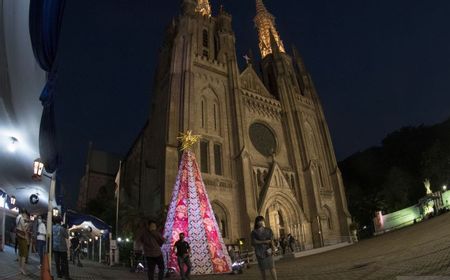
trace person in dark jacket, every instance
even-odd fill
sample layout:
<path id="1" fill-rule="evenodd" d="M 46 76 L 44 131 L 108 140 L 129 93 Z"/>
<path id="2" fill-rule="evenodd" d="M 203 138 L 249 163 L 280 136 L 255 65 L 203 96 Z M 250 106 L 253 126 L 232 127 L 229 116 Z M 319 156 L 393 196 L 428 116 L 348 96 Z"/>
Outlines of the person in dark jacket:
<path id="1" fill-rule="evenodd" d="M 261 279 L 266 280 L 266 271 L 270 271 L 273 280 L 278 280 L 277 275 L 274 263 L 273 256 L 272 241 L 273 243 L 273 233 L 271 229 L 265 226 L 265 222 L 264 217 L 258 216 L 255 220 L 254 229 L 251 234 L 251 243 L 255 249 L 255 253 L 260 270 L 261 274 Z"/>
<path id="2" fill-rule="evenodd" d="M 68 255 L 67 254 L 68 249 L 67 246 L 67 240 L 69 236 L 66 228 L 61 225 L 62 219 L 60 216 L 54 218 L 54 224 L 52 228 L 53 247 L 53 251 L 55 259 L 57 275 L 59 279 L 60 278 L 71 279 L 69 276 Z"/>
<path id="3" fill-rule="evenodd" d="M 164 276 L 164 261 L 161 249 L 161 247 L 164 242 L 164 240 L 160 233 L 157 230 L 157 226 L 155 221 L 149 220 L 147 223 L 147 228 L 141 236 L 140 240 L 143 246 L 144 251 L 144 255 L 146 258 L 148 266 L 148 279 L 153 280 L 155 272 L 155 267 L 157 264 L 159 270 L 158 275 L 158 280 L 162 280 Z"/>
<path id="4" fill-rule="evenodd" d="M 184 240 L 184 233 L 180 233 L 179 236 L 179 240 L 173 245 L 176 249 L 177 254 L 176 252 L 179 267 L 180 271 L 181 280 L 190 279 L 191 264 L 189 255 L 190 253 L 190 247 L 188 243 Z M 186 265 L 187 269 L 185 272 L 184 268 L 184 265 Z"/>

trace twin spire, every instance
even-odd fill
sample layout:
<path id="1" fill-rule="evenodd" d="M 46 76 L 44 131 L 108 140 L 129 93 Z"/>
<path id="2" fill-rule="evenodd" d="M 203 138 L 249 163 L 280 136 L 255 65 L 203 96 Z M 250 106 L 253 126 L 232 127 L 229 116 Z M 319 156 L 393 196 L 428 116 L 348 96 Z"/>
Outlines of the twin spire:
<path id="1" fill-rule="evenodd" d="M 275 26 L 275 19 L 273 15 L 267 10 L 262 0 L 256 0 L 256 15 L 254 20 L 258 31 L 259 39 L 259 46 L 262 57 L 263 58 L 272 53 L 276 51 L 283 52 L 284 54 L 285 50 L 283 43 Z M 197 0 L 196 12 L 204 16 L 211 16 L 211 6 L 208 0 Z"/>
<path id="2" fill-rule="evenodd" d="M 262 58 L 276 51 L 285 52 L 284 46 L 278 32 L 275 27 L 275 19 L 273 15 L 269 13 L 262 1 L 263 0 L 256 0 L 256 15 L 254 20 L 258 31 L 259 39 L 259 46 Z M 279 48 L 277 50 L 273 48 Z"/>

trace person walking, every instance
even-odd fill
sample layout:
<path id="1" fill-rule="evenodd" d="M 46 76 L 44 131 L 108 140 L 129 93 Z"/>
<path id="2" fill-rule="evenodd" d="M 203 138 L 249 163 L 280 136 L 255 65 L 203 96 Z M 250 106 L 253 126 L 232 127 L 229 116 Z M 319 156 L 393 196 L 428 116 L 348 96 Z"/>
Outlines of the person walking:
<path id="1" fill-rule="evenodd" d="M 188 243 L 184 240 L 185 236 L 183 232 L 179 234 L 179 239 L 174 245 L 176 252 L 178 263 L 180 271 L 181 280 L 190 279 L 191 265 L 189 254 L 190 254 L 190 247 Z M 187 268 L 186 272 L 184 269 L 185 264 Z"/>
<path id="2" fill-rule="evenodd" d="M 153 280 L 155 272 L 155 266 L 158 265 L 158 280 L 162 280 L 164 276 L 164 270 L 165 270 L 163 257 L 162 252 L 160 247 L 163 245 L 164 241 L 163 237 L 161 235 L 157 230 L 157 226 L 155 221 L 149 220 L 147 223 L 147 229 L 141 235 L 140 240 L 143 246 L 144 251 L 144 255 L 147 261 L 148 267 L 148 279 Z"/>
<path id="3" fill-rule="evenodd" d="M 46 226 L 44 222 L 43 221 L 41 216 L 38 216 L 37 223 L 36 241 L 37 249 L 40 259 L 40 266 L 42 266 L 45 251 L 46 243 Z"/>
<path id="4" fill-rule="evenodd" d="M 28 222 L 26 218 L 26 213 L 25 215 L 26 210 L 22 207 L 19 211 L 19 215 L 16 218 L 16 241 L 18 245 L 19 257 L 18 256 L 19 266 L 19 270 L 21 274 L 26 275 L 27 275 L 25 267 L 26 266 L 25 262 L 28 254 L 28 240 L 27 242 L 28 236 Z"/>
<path id="5" fill-rule="evenodd" d="M 273 256 L 273 231 L 269 228 L 265 227 L 265 221 L 263 216 L 259 216 L 255 218 L 254 229 L 251 234 L 251 244 L 255 249 L 255 253 L 261 274 L 263 280 L 266 280 L 266 271 L 270 271 L 271 276 L 273 280 L 277 280 L 277 275 L 274 263 Z"/>
<path id="6" fill-rule="evenodd" d="M 53 251 L 56 265 L 57 277 L 60 278 L 70 279 L 69 275 L 69 271 L 67 253 L 67 245 L 66 240 L 69 238 L 67 230 L 61 225 L 62 219 L 60 216 L 54 218 L 54 224 L 52 229 L 53 241 Z"/>
<path id="7" fill-rule="evenodd" d="M 75 265 L 76 263 L 78 267 L 82 267 L 82 264 L 80 260 L 81 244 L 79 237 L 78 238 L 79 234 L 77 232 L 74 237 L 71 240 L 72 258 L 73 264 Z"/>

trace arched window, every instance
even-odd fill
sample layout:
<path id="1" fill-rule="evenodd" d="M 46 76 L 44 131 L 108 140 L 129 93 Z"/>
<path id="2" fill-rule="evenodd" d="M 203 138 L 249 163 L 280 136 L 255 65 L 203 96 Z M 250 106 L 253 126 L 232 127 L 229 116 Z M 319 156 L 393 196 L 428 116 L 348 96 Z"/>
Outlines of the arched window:
<path id="1" fill-rule="evenodd" d="M 219 50 L 219 41 L 217 37 L 218 36 L 214 36 L 214 58 L 216 59 L 218 58 Z"/>
<path id="2" fill-rule="evenodd" d="M 205 104 L 204 100 L 201 100 L 201 127 L 204 128 L 205 128 Z"/>
<path id="3" fill-rule="evenodd" d="M 203 31 L 202 41 L 203 43 L 203 47 L 208 48 L 209 46 L 209 39 L 208 32 L 205 28 Z"/>
<path id="4" fill-rule="evenodd" d="M 317 144 L 316 138 L 311 125 L 307 122 L 305 122 L 306 134 L 308 147 L 307 148 L 308 152 L 309 150 L 309 155 L 311 159 L 319 159 Z"/>
<path id="5" fill-rule="evenodd" d="M 217 116 L 218 118 L 217 110 L 217 106 L 215 103 L 213 106 L 214 123 L 214 130 L 217 131 Z"/>
<path id="6" fill-rule="evenodd" d="M 214 155 L 215 173 L 217 175 L 223 175 L 222 156 L 222 145 L 218 143 L 215 143 L 214 146 Z"/>
<path id="7" fill-rule="evenodd" d="M 209 142 L 206 140 L 201 140 L 200 143 L 200 158 L 201 172 L 205 173 L 209 173 Z"/>
<path id="8" fill-rule="evenodd" d="M 327 219 L 327 223 L 328 229 L 332 229 L 333 227 L 332 217 L 331 212 L 328 206 L 326 204 L 324 207 Z"/>

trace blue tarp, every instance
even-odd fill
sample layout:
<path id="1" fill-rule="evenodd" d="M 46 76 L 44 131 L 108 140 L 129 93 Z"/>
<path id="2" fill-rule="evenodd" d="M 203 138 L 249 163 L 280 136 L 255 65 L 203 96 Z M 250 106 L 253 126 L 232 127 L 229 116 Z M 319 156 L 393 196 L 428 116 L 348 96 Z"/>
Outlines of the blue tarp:
<path id="1" fill-rule="evenodd" d="M 57 76 L 57 53 L 61 27 L 65 3 L 65 0 L 30 0 L 29 21 L 29 27 L 32 46 L 34 55 L 41 68 L 47 72 L 48 76 L 47 82 L 40 96 L 40 100 L 43 106 L 43 112 L 41 120 L 39 140 L 39 146 L 41 159 L 47 172 L 52 173 L 58 168 L 58 155 L 56 143 L 54 104 L 55 88 Z"/>

